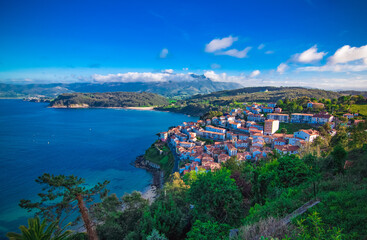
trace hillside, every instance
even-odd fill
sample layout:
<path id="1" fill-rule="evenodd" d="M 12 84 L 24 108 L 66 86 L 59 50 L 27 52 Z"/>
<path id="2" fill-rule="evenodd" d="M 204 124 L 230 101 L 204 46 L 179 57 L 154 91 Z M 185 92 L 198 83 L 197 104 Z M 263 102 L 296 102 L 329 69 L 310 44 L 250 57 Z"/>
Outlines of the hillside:
<path id="1" fill-rule="evenodd" d="M 332 91 L 328 91 L 319 89 L 312 89 L 297 87 L 273 87 L 270 86 L 266 87 L 253 87 L 230 90 L 221 91 L 199 96 L 194 96 L 190 99 L 199 99 L 203 100 L 214 99 L 226 101 L 227 100 L 234 100 L 242 102 L 250 101 L 265 102 L 274 102 L 280 99 L 301 97 L 305 96 L 311 98 L 329 98 L 327 99 L 337 98 L 343 95 L 342 93 Z"/>
<path id="2" fill-rule="evenodd" d="M 339 91 L 340 93 L 348 95 L 361 95 L 365 97 L 367 97 L 367 91 L 358 91 L 352 90 L 349 90 L 345 91 Z"/>
<path id="3" fill-rule="evenodd" d="M 91 83 L 76 83 L 66 84 L 62 83 L 46 84 L 32 84 L 20 85 L 0 83 L 0 98 L 19 97 L 18 98 L 39 96 L 54 97 L 62 93 L 81 92 L 85 93 L 92 92 L 117 92 L 121 91 L 128 92 L 149 92 L 159 94 L 168 97 L 179 97 L 183 98 L 198 94 L 206 94 L 217 91 L 239 88 L 243 86 L 237 83 L 225 82 L 216 82 L 201 75 L 192 75 L 192 81 L 180 81 L 158 82 L 131 82 L 127 83 L 121 82 Z"/>
<path id="4" fill-rule="evenodd" d="M 159 108 L 159 110 L 163 110 L 181 113 L 198 116 L 201 116 L 209 111 L 225 111 L 230 105 L 247 102 L 275 102 L 281 99 L 286 99 L 284 98 L 292 99 L 304 97 L 320 99 L 334 99 L 344 95 L 338 92 L 329 91 L 317 89 L 310 89 L 298 87 L 272 87 L 252 87 L 233 90 L 219 91 L 204 95 L 196 95 L 186 100 L 177 101 L 177 103 L 173 106 L 167 106 Z"/>
<path id="5" fill-rule="evenodd" d="M 161 105 L 168 103 L 166 98 L 162 96 L 152 93 L 148 93 L 144 92 L 140 93 L 126 92 L 110 92 L 106 93 L 66 93 L 60 95 L 50 103 L 50 107 L 63 108 L 76 108 L 99 107 L 141 107 Z"/>

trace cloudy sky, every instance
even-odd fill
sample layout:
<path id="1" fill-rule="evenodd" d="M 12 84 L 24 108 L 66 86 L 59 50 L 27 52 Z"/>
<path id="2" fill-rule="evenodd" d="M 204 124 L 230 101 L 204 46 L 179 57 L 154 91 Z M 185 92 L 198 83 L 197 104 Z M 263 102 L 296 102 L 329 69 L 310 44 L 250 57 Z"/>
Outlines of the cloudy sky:
<path id="1" fill-rule="evenodd" d="M 0 82 L 29 83 L 92 81 L 97 82 L 120 81 L 128 82 L 139 81 L 177 81 L 190 80 L 190 73 L 202 74 L 216 81 L 232 81 L 240 83 L 244 86 L 268 85 L 283 86 L 303 86 L 330 89 L 367 89 L 367 1 L 343 0 L 317 0 L 199 1 L 174 1 L 144 1 L 46 0 L 0 1 Z"/>

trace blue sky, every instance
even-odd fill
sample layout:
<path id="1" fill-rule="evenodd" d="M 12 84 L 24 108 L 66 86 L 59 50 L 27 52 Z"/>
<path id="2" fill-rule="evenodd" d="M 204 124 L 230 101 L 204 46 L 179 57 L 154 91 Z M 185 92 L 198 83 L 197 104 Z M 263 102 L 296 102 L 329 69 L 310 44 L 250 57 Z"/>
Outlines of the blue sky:
<path id="1" fill-rule="evenodd" d="M 188 73 L 204 74 L 218 81 L 236 81 L 245 86 L 261 85 L 306 86 L 333 89 L 367 89 L 367 1 L 337 0 L 240 1 L 116 1 L 47 0 L 41 1 L 32 0 L 0 1 L 0 82 L 64 82 L 87 81 L 141 81 L 182 80 L 188 78 Z"/>

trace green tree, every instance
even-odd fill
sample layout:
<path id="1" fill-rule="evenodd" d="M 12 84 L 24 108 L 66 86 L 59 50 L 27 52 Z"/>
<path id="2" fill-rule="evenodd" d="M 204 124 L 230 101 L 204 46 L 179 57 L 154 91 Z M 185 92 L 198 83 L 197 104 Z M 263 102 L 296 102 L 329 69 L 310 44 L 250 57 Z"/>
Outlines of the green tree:
<path id="1" fill-rule="evenodd" d="M 143 198 L 140 192 L 135 191 L 130 194 L 126 194 L 122 197 L 122 201 L 119 201 L 113 194 L 109 197 L 104 199 L 102 203 L 98 203 L 96 207 L 92 208 L 93 216 L 102 216 L 102 218 L 96 218 L 103 222 L 97 226 L 98 234 L 101 240 L 114 240 L 123 239 L 131 232 L 135 230 L 141 221 L 144 212 L 148 206 L 149 202 Z"/>
<path id="2" fill-rule="evenodd" d="M 186 195 L 188 190 L 190 186 L 185 183 L 180 176 L 179 172 L 175 172 L 172 176 L 171 180 L 165 184 L 163 189 L 162 192 L 164 194 L 170 194 L 173 196 L 174 200 L 178 205 L 183 206 L 187 204 L 186 201 Z"/>
<path id="3" fill-rule="evenodd" d="M 89 239 L 94 240 L 98 239 L 97 233 L 93 222 L 90 217 L 86 203 L 93 201 L 93 197 L 99 193 L 104 195 L 107 191 L 105 187 L 110 182 L 99 183 L 93 187 L 88 189 L 84 186 L 85 180 L 77 177 L 73 175 L 69 176 L 61 175 L 51 175 L 46 173 L 36 179 L 36 182 L 43 186 L 43 193 L 39 193 L 41 200 L 33 203 L 29 200 L 21 200 L 19 205 L 23 208 L 27 209 L 28 211 L 37 210 L 36 215 L 41 215 L 45 219 L 50 222 L 54 221 L 58 222 L 60 226 L 62 226 L 62 222 L 73 213 L 75 209 L 79 209 L 80 214 L 87 232 Z"/>
<path id="4" fill-rule="evenodd" d="M 204 169 L 199 169 L 199 171 L 198 172 L 194 171 L 191 171 L 183 176 L 183 179 L 186 184 L 190 185 L 197 180 L 199 175 L 202 174 L 206 173 L 206 170 Z"/>
<path id="5" fill-rule="evenodd" d="M 290 108 L 291 112 L 293 112 L 297 111 L 298 107 L 299 106 L 295 103 L 297 102 L 293 102 L 290 104 Z"/>
<path id="6" fill-rule="evenodd" d="M 339 173 L 343 173 L 344 172 L 344 168 L 345 160 L 347 156 L 347 153 L 345 149 L 341 145 L 337 145 L 333 150 L 331 153 L 332 159 L 332 166 L 335 172 Z"/>
<path id="7" fill-rule="evenodd" d="M 308 174 L 308 180 L 312 182 L 313 188 L 314 197 L 316 198 L 318 184 L 321 179 L 319 161 L 317 157 L 311 154 L 307 154 L 307 155 L 303 157 L 302 161 L 306 164 L 309 169 Z"/>
<path id="8" fill-rule="evenodd" d="M 345 127 L 340 127 L 337 132 L 337 133 L 331 140 L 331 145 L 334 146 L 340 145 L 344 147 L 346 147 L 348 144 L 349 139 L 347 131 Z"/>
<path id="9" fill-rule="evenodd" d="M 226 161 L 227 162 L 222 163 L 222 167 L 224 167 L 231 171 L 232 172 L 237 171 L 242 172 L 244 170 L 245 166 L 245 162 L 243 161 L 238 161 L 234 155 L 233 157 L 232 157 Z"/>
<path id="10" fill-rule="evenodd" d="M 319 136 L 317 137 L 316 138 L 312 143 L 312 146 L 320 148 L 321 147 L 325 145 L 325 142 L 323 138 Z"/>
<path id="11" fill-rule="evenodd" d="M 273 149 L 271 153 L 268 154 L 268 158 L 271 162 L 272 161 L 279 159 L 281 156 L 281 152 L 280 154 L 277 150 Z"/>
<path id="12" fill-rule="evenodd" d="M 169 239 L 182 239 L 185 235 L 188 227 L 189 221 L 189 206 L 187 203 L 182 205 L 177 203 L 175 196 L 169 192 L 164 193 L 164 190 L 159 198 L 145 211 L 144 211 L 142 219 L 137 230 L 136 231 L 140 234 L 139 238 L 145 239 L 149 233 L 150 234 L 153 229 L 157 229 L 159 232 L 164 234 Z"/>
<path id="13" fill-rule="evenodd" d="M 165 234 L 161 234 L 155 229 L 153 229 L 152 233 L 145 239 L 150 240 L 167 240 L 167 238 L 163 235 Z"/>
<path id="14" fill-rule="evenodd" d="M 276 185 L 286 188 L 298 185 L 307 179 L 309 169 L 305 163 L 298 157 L 294 155 L 288 155 L 282 157 L 278 159 L 278 167 L 275 169 L 277 177 L 276 179 L 279 181 Z"/>
<path id="15" fill-rule="evenodd" d="M 363 125 L 364 124 L 358 124 L 360 125 L 351 128 L 351 135 L 352 141 L 349 141 L 349 145 L 348 143 L 350 149 L 362 148 L 365 143 L 366 145 L 367 141 L 367 133 L 365 130 L 364 132 L 365 128 Z"/>
<path id="16" fill-rule="evenodd" d="M 28 227 L 23 225 L 19 227 L 21 233 L 8 232 L 6 236 L 11 240 L 64 240 L 71 236 L 71 231 L 64 231 L 64 229 L 59 229 L 56 221 L 48 225 L 46 219 L 41 222 L 39 218 L 35 216 L 35 218 L 28 219 Z M 64 227 L 70 226 L 69 224 Z"/>
<path id="17" fill-rule="evenodd" d="M 283 104 L 283 102 L 280 98 L 277 102 L 277 106 L 282 106 Z"/>
<path id="18" fill-rule="evenodd" d="M 297 239 L 302 240 L 328 240 L 333 239 L 335 240 L 344 239 L 344 234 L 342 234 L 342 230 L 338 228 L 327 228 L 324 223 L 323 223 L 321 218 L 317 212 L 313 212 L 313 213 L 309 215 L 306 219 L 302 219 L 297 221 L 297 226 L 298 234 Z"/>
<path id="19" fill-rule="evenodd" d="M 252 200 L 254 203 L 265 204 L 265 200 L 267 197 L 269 190 L 270 189 L 271 189 L 275 186 L 275 182 L 274 179 L 276 179 L 276 171 L 275 171 L 279 164 L 277 160 L 273 160 L 262 165 L 261 164 L 256 168 L 253 170 L 252 185 L 253 198 Z"/>
<path id="20" fill-rule="evenodd" d="M 221 224 L 217 222 L 210 222 L 212 221 L 204 222 L 199 221 L 201 220 L 196 220 L 190 231 L 187 235 L 187 239 L 190 240 L 218 240 L 227 239 L 229 234 L 230 226 L 226 224 Z"/>
<path id="21" fill-rule="evenodd" d="M 122 207 L 122 203 L 116 195 L 117 194 L 112 194 L 103 198 L 102 197 L 102 202 L 96 203 L 91 207 L 91 214 L 93 218 L 101 222 L 107 221 L 108 219 L 113 218 L 120 211 Z"/>
<path id="22" fill-rule="evenodd" d="M 193 206 L 192 213 L 195 219 L 203 221 L 215 221 L 232 225 L 236 225 L 243 216 L 242 201 L 241 193 L 235 183 L 234 179 L 230 178 L 231 174 L 229 170 L 223 168 L 217 171 L 198 175 L 198 179 L 192 183 L 191 187 L 188 192 L 188 200 Z"/>

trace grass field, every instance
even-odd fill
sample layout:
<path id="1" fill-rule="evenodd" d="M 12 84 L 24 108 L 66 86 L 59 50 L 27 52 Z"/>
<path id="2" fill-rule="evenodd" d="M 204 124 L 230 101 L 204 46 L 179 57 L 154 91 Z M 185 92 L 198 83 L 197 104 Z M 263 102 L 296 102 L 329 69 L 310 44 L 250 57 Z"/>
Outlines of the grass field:
<path id="1" fill-rule="evenodd" d="M 287 133 L 289 134 L 293 134 L 295 132 L 299 131 L 301 129 L 307 129 L 314 128 L 313 126 L 305 123 L 280 123 L 279 126 L 279 131 L 278 129 L 277 133 L 280 133 L 282 128 L 283 128 L 287 129 Z"/>
<path id="2" fill-rule="evenodd" d="M 351 107 L 351 112 L 355 113 L 358 112 L 360 112 L 358 113 L 364 116 L 367 116 L 367 104 L 353 104 Z"/>

